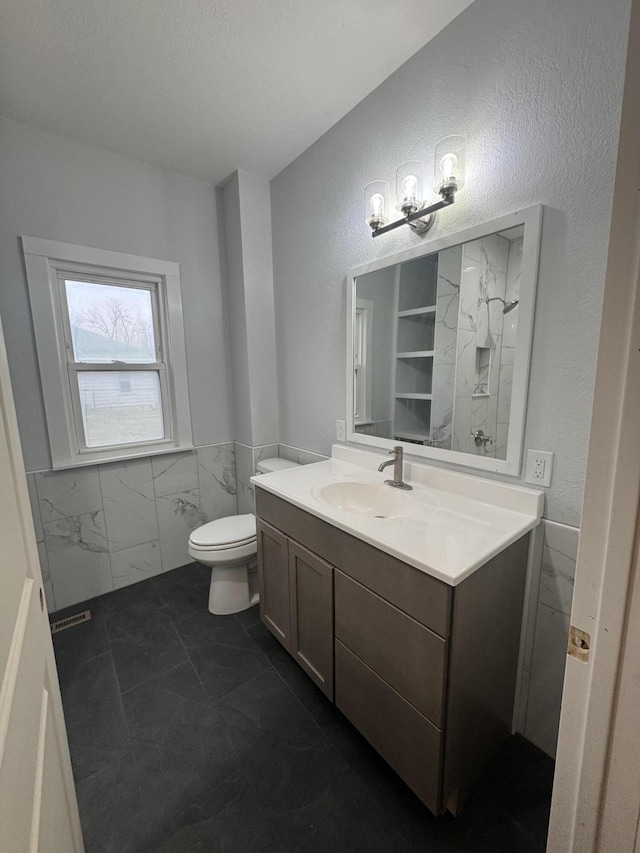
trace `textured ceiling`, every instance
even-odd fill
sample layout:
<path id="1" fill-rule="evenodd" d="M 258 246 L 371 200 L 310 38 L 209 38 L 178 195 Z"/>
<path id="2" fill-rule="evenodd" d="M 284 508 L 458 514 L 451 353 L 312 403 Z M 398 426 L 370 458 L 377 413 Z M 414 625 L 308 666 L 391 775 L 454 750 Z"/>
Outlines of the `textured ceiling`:
<path id="1" fill-rule="evenodd" d="M 0 114 L 174 171 L 217 183 L 238 168 L 273 177 L 471 3 L 469 0 L 234 0 L 0 0 Z"/>

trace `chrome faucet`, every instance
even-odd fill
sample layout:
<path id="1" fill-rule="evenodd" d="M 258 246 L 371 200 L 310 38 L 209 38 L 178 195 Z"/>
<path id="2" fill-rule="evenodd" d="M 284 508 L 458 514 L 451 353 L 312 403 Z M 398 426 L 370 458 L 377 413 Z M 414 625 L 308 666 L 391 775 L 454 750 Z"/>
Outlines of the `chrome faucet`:
<path id="1" fill-rule="evenodd" d="M 412 490 L 413 487 L 403 481 L 403 446 L 396 446 L 389 454 L 394 456 L 394 459 L 381 463 L 378 469 L 381 473 L 387 467 L 394 464 L 394 480 L 384 480 L 387 485 L 404 490 Z"/>

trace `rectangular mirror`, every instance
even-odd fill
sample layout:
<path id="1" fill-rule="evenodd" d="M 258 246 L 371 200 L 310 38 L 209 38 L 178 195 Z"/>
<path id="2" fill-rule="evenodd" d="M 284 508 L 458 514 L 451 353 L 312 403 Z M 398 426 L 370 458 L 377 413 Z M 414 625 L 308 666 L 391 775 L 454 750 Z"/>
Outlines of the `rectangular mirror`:
<path id="1" fill-rule="evenodd" d="M 514 475 L 520 472 L 542 213 L 541 205 L 421 245 L 352 270 L 349 279 L 347 338 L 347 383 L 348 441 L 386 448 L 401 443 L 412 454 Z"/>

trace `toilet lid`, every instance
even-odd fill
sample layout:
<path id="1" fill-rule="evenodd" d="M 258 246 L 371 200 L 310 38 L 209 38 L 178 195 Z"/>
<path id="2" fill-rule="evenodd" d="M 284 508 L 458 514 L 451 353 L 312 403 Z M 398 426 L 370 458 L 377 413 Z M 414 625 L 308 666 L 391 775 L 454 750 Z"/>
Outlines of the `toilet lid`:
<path id="1" fill-rule="evenodd" d="M 245 514 L 222 518 L 205 524 L 192 531 L 189 539 L 193 545 L 201 547 L 229 546 L 243 544 L 256 538 L 256 520 L 254 514 Z"/>

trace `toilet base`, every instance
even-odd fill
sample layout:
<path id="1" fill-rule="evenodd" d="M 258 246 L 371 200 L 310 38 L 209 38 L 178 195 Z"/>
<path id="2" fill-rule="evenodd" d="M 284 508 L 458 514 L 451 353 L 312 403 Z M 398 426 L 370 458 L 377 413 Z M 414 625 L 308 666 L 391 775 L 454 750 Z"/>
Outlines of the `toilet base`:
<path id="1" fill-rule="evenodd" d="M 230 566 L 213 566 L 209 595 L 208 610 L 215 615 L 229 615 L 243 611 L 258 603 L 259 599 L 257 571 L 257 560 L 252 560 L 249 564 Z"/>

